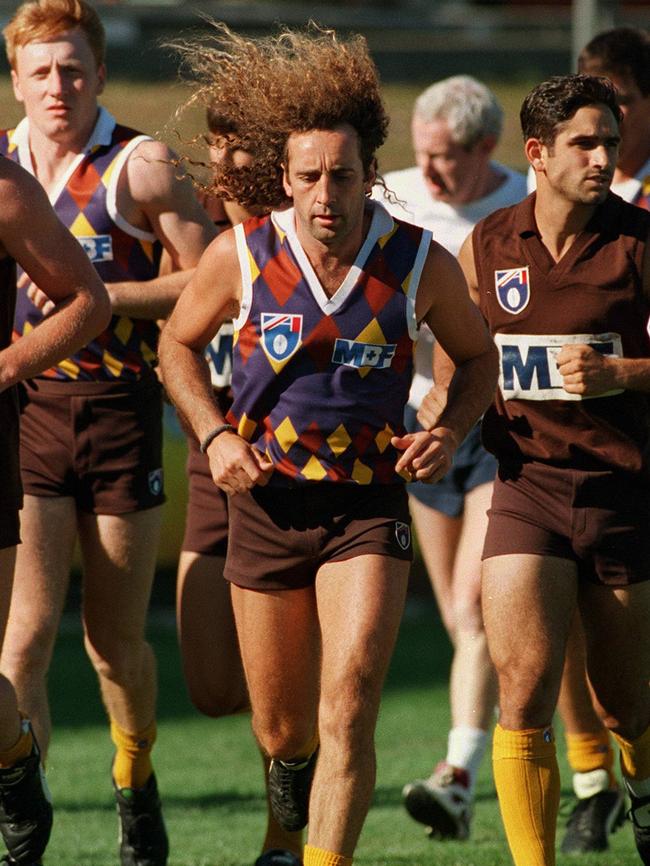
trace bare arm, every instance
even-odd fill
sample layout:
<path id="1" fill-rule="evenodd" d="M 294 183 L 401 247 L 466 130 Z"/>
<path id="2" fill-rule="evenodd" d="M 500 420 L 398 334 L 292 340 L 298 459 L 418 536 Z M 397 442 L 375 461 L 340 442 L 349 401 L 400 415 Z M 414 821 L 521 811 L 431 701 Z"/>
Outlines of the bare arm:
<path id="1" fill-rule="evenodd" d="M 425 265 L 416 301 L 416 313 L 418 320 L 425 320 L 453 364 L 454 372 L 449 383 L 446 405 L 429 431 L 430 439 L 422 443 L 412 442 L 400 459 L 396 468 L 409 468 L 417 478 L 435 480 L 448 470 L 455 450 L 491 402 L 497 381 L 497 357 L 496 350 L 480 313 L 469 297 L 463 273 L 455 259 L 439 245 L 433 243 Z"/>
<path id="2" fill-rule="evenodd" d="M 126 281 L 107 285 L 114 313 L 136 318 L 157 319 L 165 318 L 170 312 L 188 281 L 203 252 L 216 234 L 216 228 L 197 198 L 191 183 L 172 163 L 174 155 L 164 144 L 154 141 L 146 141 L 139 146 L 130 157 L 120 178 L 118 188 L 118 207 L 123 216 L 134 225 L 153 232 L 160 241 L 169 257 L 172 272 L 165 273 L 150 281 Z"/>
<path id="3" fill-rule="evenodd" d="M 456 367 L 454 363 L 438 341 L 434 344 L 433 363 L 433 376 L 435 385 L 425 397 L 418 412 L 418 418 L 421 424 L 429 429 L 437 424 L 446 403 L 447 392 L 454 375 Z M 477 306 L 479 301 L 477 279 L 471 237 L 471 233 L 463 244 L 459 252 L 458 260 L 464 275 L 470 297 Z"/>
<path id="4" fill-rule="evenodd" d="M 180 415 L 200 442 L 225 420 L 217 405 L 204 352 L 206 346 L 222 324 L 238 315 L 241 293 L 241 281 L 234 234 L 228 231 L 216 239 L 207 249 L 162 332 L 159 348 L 160 365 L 165 386 Z M 268 460 L 236 433 L 226 431 L 214 439 L 206 451 L 215 483 L 228 493 L 240 492 L 264 481 L 273 467 Z"/>
<path id="5" fill-rule="evenodd" d="M 56 216 L 40 184 L 20 167 L 7 160 L 3 160 L 0 175 L 0 251 L 14 258 L 54 304 L 53 310 L 36 328 L 0 352 L 0 391 L 20 380 L 34 376 L 66 357 L 88 342 L 107 326 L 111 314 L 105 288 L 80 245 Z"/>

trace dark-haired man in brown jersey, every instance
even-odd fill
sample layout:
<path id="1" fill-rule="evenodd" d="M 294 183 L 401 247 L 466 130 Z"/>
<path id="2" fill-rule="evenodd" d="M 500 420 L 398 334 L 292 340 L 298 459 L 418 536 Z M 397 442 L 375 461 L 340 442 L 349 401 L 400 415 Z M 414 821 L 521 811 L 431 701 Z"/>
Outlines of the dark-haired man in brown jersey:
<path id="1" fill-rule="evenodd" d="M 632 801 L 631 816 L 641 861 L 650 864 L 650 644 L 646 638 L 650 607 L 650 340 L 645 326 L 650 308 L 650 215 L 609 193 L 618 153 L 620 112 L 614 88 L 606 80 L 580 75 L 555 78 L 538 86 L 525 99 L 521 113 L 526 155 L 537 176 L 537 193 L 480 221 L 459 254 L 471 290 L 489 324 L 500 352 L 500 388 L 484 422 L 484 441 L 500 460 L 484 553 L 482 596 L 485 626 L 500 685 L 500 719 L 494 735 L 494 775 L 509 844 L 516 866 L 554 866 L 559 780 L 551 722 L 558 694 L 567 638 L 575 610 L 579 607 L 586 635 L 588 673 L 605 722 L 620 745 L 623 776 Z"/>

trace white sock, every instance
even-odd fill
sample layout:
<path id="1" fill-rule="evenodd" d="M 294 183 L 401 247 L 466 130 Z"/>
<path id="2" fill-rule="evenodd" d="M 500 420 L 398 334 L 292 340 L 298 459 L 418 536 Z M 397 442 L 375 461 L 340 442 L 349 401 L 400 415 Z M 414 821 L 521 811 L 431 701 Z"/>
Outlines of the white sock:
<path id="1" fill-rule="evenodd" d="M 610 777 L 606 769 L 598 768 L 588 772 L 574 773 L 573 778 L 573 786 L 577 799 L 586 799 L 610 788 Z"/>
<path id="2" fill-rule="evenodd" d="M 469 776 L 470 784 L 470 791 L 473 791 L 478 770 L 488 745 L 489 736 L 487 731 L 467 726 L 456 726 L 449 731 L 448 740 L 448 747 L 446 762 L 452 766 L 461 768 L 466 770 Z"/>

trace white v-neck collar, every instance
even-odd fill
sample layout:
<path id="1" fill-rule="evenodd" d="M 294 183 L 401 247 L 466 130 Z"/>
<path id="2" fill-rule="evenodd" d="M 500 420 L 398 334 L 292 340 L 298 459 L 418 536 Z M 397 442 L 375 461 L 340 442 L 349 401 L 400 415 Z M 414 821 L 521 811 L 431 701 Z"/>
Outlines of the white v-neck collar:
<path id="1" fill-rule="evenodd" d="M 100 106 L 98 117 L 92 132 L 82 152 L 77 155 L 66 171 L 59 179 L 49 193 L 50 204 L 54 205 L 63 191 L 72 175 L 85 156 L 96 146 L 109 144 L 116 124 L 115 118 L 104 108 Z M 20 165 L 36 177 L 35 168 L 33 164 L 29 143 L 29 119 L 25 116 L 14 129 L 13 141 L 17 147 Z"/>
<path id="2" fill-rule="evenodd" d="M 379 201 L 367 200 L 366 205 L 372 209 L 371 223 L 366 237 L 354 262 L 340 286 L 330 298 L 326 293 L 299 241 L 295 227 L 295 215 L 293 207 L 283 211 L 275 211 L 271 215 L 274 225 L 284 234 L 317 304 L 326 315 L 332 315 L 343 305 L 356 285 L 370 253 L 379 239 L 392 231 L 394 224 L 392 217 Z"/>

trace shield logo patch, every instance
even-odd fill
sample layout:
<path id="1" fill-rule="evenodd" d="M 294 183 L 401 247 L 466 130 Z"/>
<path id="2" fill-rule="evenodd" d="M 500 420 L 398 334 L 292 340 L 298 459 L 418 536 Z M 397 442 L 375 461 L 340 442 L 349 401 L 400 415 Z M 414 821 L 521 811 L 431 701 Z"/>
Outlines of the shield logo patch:
<path id="1" fill-rule="evenodd" d="M 519 313 L 525 309 L 530 299 L 530 291 L 529 268 L 527 266 L 519 268 L 499 270 L 495 270 L 495 286 L 498 303 L 506 312 L 513 314 Z"/>
<path id="2" fill-rule="evenodd" d="M 411 534 L 409 525 L 400 521 L 396 521 L 395 526 L 395 535 L 397 542 L 402 550 L 406 550 L 410 547 L 411 541 Z"/>
<path id="3" fill-rule="evenodd" d="M 262 345 L 266 354 L 273 365 L 285 363 L 296 351 L 301 343 L 303 316 L 298 314 L 261 313 L 261 332 Z"/>

